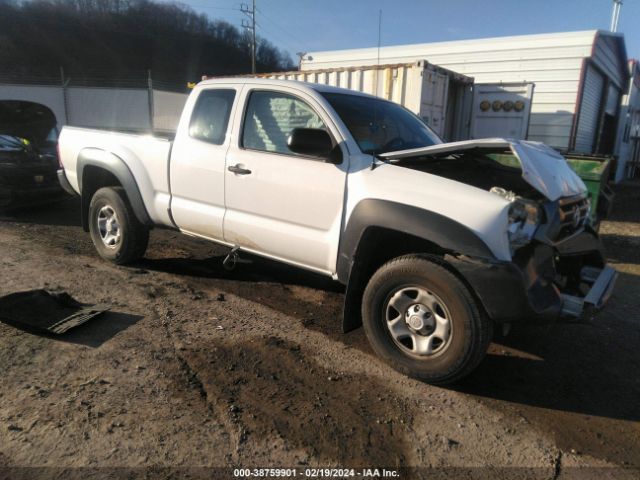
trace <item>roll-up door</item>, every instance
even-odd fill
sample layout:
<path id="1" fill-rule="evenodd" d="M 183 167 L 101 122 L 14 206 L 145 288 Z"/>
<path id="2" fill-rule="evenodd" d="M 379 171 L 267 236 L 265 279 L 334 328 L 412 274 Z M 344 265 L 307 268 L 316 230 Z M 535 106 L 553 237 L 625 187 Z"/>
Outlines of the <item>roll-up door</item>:
<path id="1" fill-rule="evenodd" d="M 617 127 L 617 120 L 618 108 L 621 96 L 620 91 L 613 83 L 609 83 L 607 91 L 607 96 L 600 129 L 598 141 L 596 147 L 597 154 L 613 154 L 614 150 Z"/>
<path id="2" fill-rule="evenodd" d="M 575 152 L 592 153 L 594 150 L 595 142 L 598 131 L 605 79 L 603 75 L 592 66 L 588 65 L 584 81 L 581 101 L 578 125 L 576 132 Z"/>

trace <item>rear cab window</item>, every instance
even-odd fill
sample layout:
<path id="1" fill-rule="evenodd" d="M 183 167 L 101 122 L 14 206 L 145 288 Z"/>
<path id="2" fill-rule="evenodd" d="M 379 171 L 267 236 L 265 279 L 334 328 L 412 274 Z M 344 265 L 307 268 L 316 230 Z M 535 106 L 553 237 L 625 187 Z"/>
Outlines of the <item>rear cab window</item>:
<path id="1" fill-rule="evenodd" d="M 235 89 L 206 89 L 201 92 L 194 107 L 189 126 L 189 136 L 202 141 L 216 145 L 222 145 L 225 140 L 230 116 L 236 93 Z"/>

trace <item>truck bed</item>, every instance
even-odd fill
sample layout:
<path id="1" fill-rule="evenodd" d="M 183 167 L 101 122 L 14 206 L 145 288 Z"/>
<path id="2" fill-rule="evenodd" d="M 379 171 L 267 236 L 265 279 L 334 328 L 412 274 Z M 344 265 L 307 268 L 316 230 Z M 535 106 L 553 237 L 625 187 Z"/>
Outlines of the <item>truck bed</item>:
<path id="1" fill-rule="evenodd" d="M 168 132 L 159 134 L 123 132 L 73 127 L 63 127 L 59 140 L 61 162 L 64 166 L 67 178 L 73 189 L 79 193 L 80 189 L 77 164 L 80 153 L 86 149 L 96 149 L 115 155 L 124 161 L 136 180 L 149 215 L 156 224 L 171 224 L 167 211 L 169 206 L 170 198 L 168 176 L 169 155 L 171 150 L 173 134 Z"/>

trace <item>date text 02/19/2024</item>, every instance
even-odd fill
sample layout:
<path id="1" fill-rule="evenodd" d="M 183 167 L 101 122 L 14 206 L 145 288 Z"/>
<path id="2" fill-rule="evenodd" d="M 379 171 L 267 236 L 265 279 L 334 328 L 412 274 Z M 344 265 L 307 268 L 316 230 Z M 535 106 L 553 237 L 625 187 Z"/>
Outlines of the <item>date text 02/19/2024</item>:
<path id="1" fill-rule="evenodd" d="M 292 468 L 267 468 L 257 469 L 234 469 L 233 474 L 234 478 L 294 478 L 298 477 L 305 478 L 400 478 L 398 470 L 373 468 L 353 469 L 329 468 L 307 468 L 303 470 Z"/>

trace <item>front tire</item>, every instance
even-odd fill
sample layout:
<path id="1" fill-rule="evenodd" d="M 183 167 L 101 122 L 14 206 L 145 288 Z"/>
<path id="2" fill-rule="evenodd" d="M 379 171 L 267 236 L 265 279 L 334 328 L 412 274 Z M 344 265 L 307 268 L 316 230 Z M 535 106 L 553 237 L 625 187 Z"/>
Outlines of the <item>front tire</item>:
<path id="1" fill-rule="evenodd" d="M 140 222 L 133 212 L 123 187 L 105 187 L 96 191 L 91 200 L 89 210 L 89 225 L 91 238 L 98 253 L 102 258 L 119 265 L 135 262 L 143 256 L 147 248 L 149 237 L 149 229 Z"/>
<path id="2" fill-rule="evenodd" d="M 392 260 L 382 266 L 371 278 L 364 292 L 362 308 L 365 332 L 374 351 L 395 369 L 409 376 L 434 384 L 446 384 L 455 382 L 472 372 L 484 357 L 492 336 L 492 323 L 483 313 L 468 288 L 451 272 L 423 255 L 406 255 Z"/>

